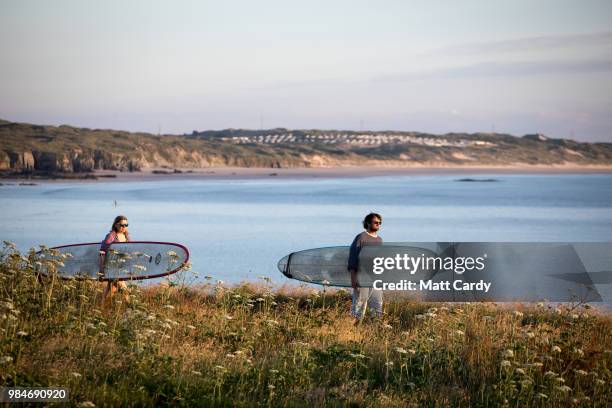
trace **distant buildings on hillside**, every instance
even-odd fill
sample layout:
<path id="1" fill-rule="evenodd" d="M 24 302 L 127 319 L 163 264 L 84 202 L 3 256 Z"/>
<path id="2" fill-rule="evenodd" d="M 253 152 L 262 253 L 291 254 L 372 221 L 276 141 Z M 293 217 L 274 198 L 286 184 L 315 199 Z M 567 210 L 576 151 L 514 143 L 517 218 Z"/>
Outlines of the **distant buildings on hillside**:
<path id="1" fill-rule="evenodd" d="M 479 146 L 494 146 L 495 144 L 487 141 L 462 139 L 458 140 L 449 140 L 442 137 L 427 137 L 408 135 L 384 134 L 348 134 L 336 133 L 306 134 L 281 133 L 277 134 L 271 134 L 247 136 L 239 136 L 223 137 L 220 139 L 239 144 L 271 144 L 304 143 L 343 144 L 354 145 L 373 146 L 387 144 L 414 144 L 437 147 L 448 146 L 456 147 Z"/>

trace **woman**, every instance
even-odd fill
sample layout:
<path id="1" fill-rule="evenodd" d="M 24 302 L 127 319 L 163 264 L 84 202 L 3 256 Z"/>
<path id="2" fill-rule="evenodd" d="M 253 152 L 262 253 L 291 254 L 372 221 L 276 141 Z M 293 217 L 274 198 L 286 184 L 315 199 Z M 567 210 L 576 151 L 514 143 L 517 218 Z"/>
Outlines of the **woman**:
<path id="1" fill-rule="evenodd" d="M 123 215 L 120 215 L 115 218 L 110 231 L 102 242 L 100 249 L 100 271 L 101 275 L 104 275 L 104 269 L 106 254 L 111 245 L 116 242 L 129 242 L 130 238 L 128 228 L 128 222 L 127 217 Z M 109 280 L 104 292 L 104 300 L 110 295 L 110 298 L 118 289 L 123 291 L 127 289 L 127 284 L 123 281 L 111 281 Z M 129 300 L 127 293 L 125 293 L 125 300 Z"/>

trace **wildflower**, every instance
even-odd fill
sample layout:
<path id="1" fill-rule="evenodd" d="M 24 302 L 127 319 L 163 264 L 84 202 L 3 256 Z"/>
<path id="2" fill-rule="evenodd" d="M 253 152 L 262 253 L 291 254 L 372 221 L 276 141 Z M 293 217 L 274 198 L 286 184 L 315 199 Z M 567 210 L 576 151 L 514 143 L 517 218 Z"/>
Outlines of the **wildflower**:
<path id="1" fill-rule="evenodd" d="M 386 323 L 381 326 L 386 329 L 391 329 L 393 328 L 390 324 Z"/>
<path id="2" fill-rule="evenodd" d="M 578 319 L 579 319 L 580 316 L 577 314 L 573 314 L 572 313 L 571 318 L 575 320 Z"/>
<path id="3" fill-rule="evenodd" d="M 502 352 L 502 357 L 507 358 L 512 358 L 514 357 L 514 353 L 513 350 L 507 349 Z"/>
<path id="4" fill-rule="evenodd" d="M 413 355 L 417 354 L 416 353 L 416 350 L 412 349 L 408 349 L 407 352 Z"/>
<path id="5" fill-rule="evenodd" d="M 519 318 L 523 317 L 523 313 L 517 310 L 516 309 L 513 313 L 515 317 Z"/>
<path id="6" fill-rule="evenodd" d="M 604 380 L 600 379 L 596 379 L 595 383 L 598 385 L 602 385 L 602 386 L 606 384 L 606 382 Z"/>
<path id="7" fill-rule="evenodd" d="M 557 373 L 556 373 L 552 371 L 547 371 L 544 375 L 545 378 L 552 378 L 557 377 Z"/>
<path id="8" fill-rule="evenodd" d="M 198 376 L 200 376 L 203 374 L 200 371 L 192 370 L 191 373 Z"/>
<path id="9" fill-rule="evenodd" d="M 555 345 L 551 348 L 551 352 L 555 353 L 559 353 L 561 352 L 561 348 L 560 347 Z"/>
<path id="10" fill-rule="evenodd" d="M 79 297 L 80 298 L 83 300 L 88 300 L 88 297 L 86 295 L 80 294 Z"/>
<path id="11" fill-rule="evenodd" d="M 521 375 L 525 375 L 525 371 L 524 370 L 520 368 L 516 368 L 515 371 L 517 374 Z"/>
<path id="12" fill-rule="evenodd" d="M 28 333 L 24 331 L 19 331 L 15 334 L 17 334 L 17 336 L 24 337 L 28 335 Z"/>
<path id="13" fill-rule="evenodd" d="M 101 331 L 97 334 L 101 337 L 103 337 L 107 335 L 108 334 L 104 331 Z"/>
<path id="14" fill-rule="evenodd" d="M 95 404 L 93 402 L 89 401 L 85 401 L 78 404 L 76 405 L 80 408 L 94 408 L 95 406 Z"/>
<path id="15" fill-rule="evenodd" d="M 547 395 L 542 393 L 537 393 L 539 394 L 536 394 L 535 398 L 542 399 L 548 399 L 548 396 Z"/>
<path id="16" fill-rule="evenodd" d="M 196 327 L 192 325 L 187 325 L 186 327 L 189 329 L 194 330 L 192 329 L 196 329 Z"/>
<path id="17" fill-rule="evenodd" d="M 11 356 L 4 356 L 0 358 L 0 363 L 3 364 L 9 363 L 13 361 L 13 357 Z"/>
<path id="18" fill-rule="evenodd" d="M 415 317 L 420 320 L 424 319 L 425 317 L 425 315 L 421 314 L 417 314 Z"/>
<path id="19" fill-rule="evenodd" d="M 385 366 L 389 367 L 394 365 L 395 364 L 391 361 L 389 361 L 385 363 Z"/>
<path id="20" fill-rule="evenodd" d="M 535 337 L 535 334 L 532 332 L 528 332 L 524 333 L 524 335 L 525 337 L 530 339 Z"/>
<path id="21" fill-rule="evenodd" d="M 83 376 L 80 373 L 76 372 L 72 372 L 71 375 L 72 377 L 76 378 L 80 378 Z"/>
<path id="22" fill-rule="evenodd" d="M 492 316 L 486 315 L 482 317 L 484 318 L 483 319 L 486 321 L 492 321 L 495 319 Z"/>
<path id="23" fill-rule="evenodd" d="M 226 368 L 225 367 L 220 365 L 216 365 L 214 368 L 221 371 L 226 370 Z"/>
<path id="24" fill-rule="evenodd" d="M 465 334 L 465 332 L 461 330 L 457 329 L 456 331 L 455 329 L 455 334 L 460 336 L 464 336 Z"/>
<path id="25" fill-rule="evenodd" d="M 579 348 L 576 348 L 573 350 L 575 354 L 579 357 L 583 357 L 584 355 L 584 354 L 583 350 Z"/>
<path id="26" fill-rule="evenodd" d="M 575 370 L 575 373 L 580 376 L 585 376 L 589 374 L 584 370 L 578 369 L 579 370 Z"/>
<path id="27" fill-rule="evenodd" d="M 400 347 L 398 347 L 394 350 L 400 354 L 407 354 L 408 352 L 404 349 Z"/>
<path id="28" fill-rule="evenodd" d="M 271 368 L 270 373 L 274 374 L 278 374 L 279 372 L 279 370 L 273 369 L 272 370 Z"/>
<path id="29" fill-rule="evenodd" d="M 365 358 L 365 355 L 364 355 L 360 353 L 358 354 L 350 353 L 349 356 L 353 358 L 358 359 Z"/>
<path id="30" fill-rule="evenodd" d="M 270 320 L 266 320 L 266 323 L 273 325 L 278 325 L 279 323 L 278 321 L 269 319 Z"/>
<path id="31" fill-rule="evenodd" d="M 500 365 L 503 368 L 507 368 L 511 367 L 511 362 L 507 360 L 503 360 Z"/>
<path id="32" fill-rule="evenodd" d="M 227 356 L 226 357 L 230 358 L 234 358 L 235 356 L 234 354 L 230 353 L 229 353 L 225 355 Z"/>
<path id="33" fill-rule="evenodd" d="M 561 377 L 556 377 L 558 378 L 554 378 L 554 381 L 560 384 L 566 383 L 565 382 L 565 380 Z"/>
<path id="34" fill-rule="evenodd" d="M 269 383 L 268 387 L 271 391 L 272 390 L 276 388 L 274 385 L 270 384 Z"/>
<path id="35" fill-rule="evenodd" d="M 10 241 L 4 240 L 3 243 L 6 248 L 15 249 L 16 249 L 16 244 Z"/>
<path id="36" fill-rule="evenodd" d="M 168 304 L 164 305 L 165 310 L 166 309 L 173 310 L 176 308 L 173 305 Z"/>
<path id="37" fill-rule="evenodd" d="M 556 389 L 564 393 L 571 392 L 572 390 L 569 386 L 565 385 L 561 385 L 563 386 L 557 386 Z"/>
<path id="38" fill-rule="evenodd" d="M 225 315 L 224 318 L 227 320 L 232 320 L 233 318 L 233 317 L 229 315 Z"/>

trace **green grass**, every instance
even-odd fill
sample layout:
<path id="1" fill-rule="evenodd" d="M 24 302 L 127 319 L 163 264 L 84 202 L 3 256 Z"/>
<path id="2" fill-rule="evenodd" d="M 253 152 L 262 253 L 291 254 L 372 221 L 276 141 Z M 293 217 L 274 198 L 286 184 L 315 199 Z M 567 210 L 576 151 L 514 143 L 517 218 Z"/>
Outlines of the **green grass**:
<path id="1" fill-rule="evenodd" d="M 196 287 L 173 281 L 151 287 L 129 286 L 129 303 L 120 294 L 102 303 L 103 284 L 89 281 L 70 281 L 36 275 L 31 260 L 8 245 L 1 251 L 0 274 L 0 381 L 3 386 L 67 386 L 74 406 L 89 401 L 98 406 L 420 406 L 508 407 L 610 406 L 610 387 L 612 379 L 612 323 L 609 315 L 594 311 L 586 305 L 569 305 L 556 309 L 545 305 L 513 306 L 484 303 L 452 304 L 428 304 L 391 298 L 386 302 L 384 321 L 367 321 L 356 327 L 348 314 L 351 299 L 346 291 L 329 290 L 325 293 L 308 288 L 277 289 L 268 282 L 227 287 L 211 279 Z"/>

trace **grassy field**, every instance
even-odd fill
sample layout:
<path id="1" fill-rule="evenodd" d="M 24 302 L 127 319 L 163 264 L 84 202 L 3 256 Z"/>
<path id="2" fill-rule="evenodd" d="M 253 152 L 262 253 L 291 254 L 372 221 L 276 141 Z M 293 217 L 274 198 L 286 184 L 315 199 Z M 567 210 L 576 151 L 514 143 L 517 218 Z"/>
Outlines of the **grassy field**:
<path id="1" fill-rule="evenodd" d="M 420 406 L 602 407 L 611 405 L 612 359 L 612 318 L 580 304 L 555 308 L 544 305 L 436 304 L 390 300 L 386 302 L 384 321 L 366 321 L 356 327 L 349 316 L 350 296 L 344 291 L 319 292 L 308 288 L 274 289 L 266 278 L 259 284 L 226 287 L 212 279 L 197 287 L 170 282 L 147 288 L 129 285 L 129 302 L 120 294 L 102 303 L 103 283 L 37 277 L 30 259 L 7 244 L 0 252 L 0 381 L 3 386 L 67 386 L 73 405 L 86 406 Z"/>

